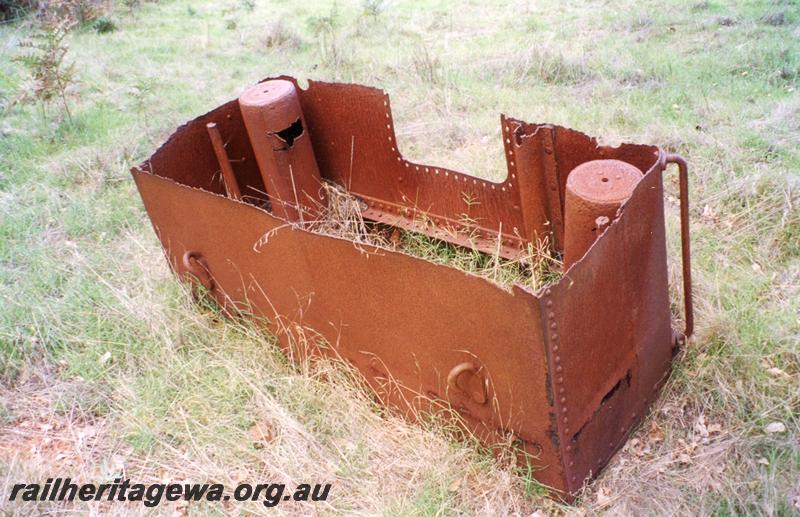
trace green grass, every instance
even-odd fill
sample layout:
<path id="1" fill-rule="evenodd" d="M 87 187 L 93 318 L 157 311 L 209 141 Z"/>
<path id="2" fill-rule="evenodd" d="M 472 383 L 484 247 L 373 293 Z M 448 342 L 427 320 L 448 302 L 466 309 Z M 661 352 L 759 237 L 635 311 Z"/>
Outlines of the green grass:
<path id="1" fill-rule="evenodd" d="M 363 83 L 384 88 L 391 96 L 399 143 L 406 156 L 498 180 L 505 175 L 498 114 L 569 126 L 611 142 L 630 141 L 656 144 L 685 155 L 690 165 L 697 337 L 679 356 L 674 375 L 645 425 L 578 502 L 577 512 L 787 515 L 800 512 L 800 158 L 800 11 L 796 2 L 634 2 L 570 5 L 550 0 L 529 5 L 471 1 L 455 7 L 451 2 L 257 1 L 252 10 L 242 1 L 195 2 L 172 0 L 107 13 L 117 30 L 101 33 L 87 25 L 73 30 L 67 60 L 75 63 L 77 84 L 67 94 L 71 122 L 54 102 L 46 111 L 24 94 L 30 82 L 14 58 L 35 20 L 0 25 L 0 438 L 26 453 L 16 458 L 0 449 L 3 480 L 42 479 L 63 470 L 102 479 L 120 463 L 138 480 L 181 479 L 333 481 L 332 497 L 321 513 L 447 514 L 574 511 L 545 499 L 532 479 L 468 443 L 456 443 L 434 423 L 414 427 L 379 409 L 340 366 L 291 366 L 268 338 L 207 308 L 197 308 L 172 278 L 128 172 L 182 122 L 236 96 L 245 86 L 271 74 Z M 666 175 L 672 286 L 680 286 L 675 174 Z M 258 449 L 248 433 L 258 421 L 276 427 L 278 438 Z M 70 438 L 63 452 L 45 440 L 57 432 Z M 238 508 L 200 506 L 197 513 L 236 512 Z M 785 433 L 766 434 L 767 423 L 783 422 Z"/>

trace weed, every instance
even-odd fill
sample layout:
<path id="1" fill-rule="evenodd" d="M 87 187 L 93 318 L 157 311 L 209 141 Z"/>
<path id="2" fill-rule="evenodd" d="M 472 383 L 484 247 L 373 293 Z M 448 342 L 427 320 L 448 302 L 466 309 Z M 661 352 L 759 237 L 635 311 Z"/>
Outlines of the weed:
<path id="1" fill-rule="evenodd" d="M 93 20 L 90 24 L 91 28 L 96 32 L 100 34 L 104 34 L 112 32 L 117 29 L 115 22 L 111 19 L 105 16 L 101 16 Z"/>
<path id="2" fill-rule="evenodd" d="M 762 20 L 765 24 L 772 26 L 780 26 L 786 24 L 786 16 L 784 11 L 777 11 L 768 14 L 763 17 Z"/>
<path id="3" fill-rule="evenodd" d="M 31 75 L 33 82 L 31 90 L 35 99 L 41 103 L 43 116 L 45 116 L 44 110 L 46 105 L 56 98 L 60 99 L 66 114 L 71 122 L 72 118 L 66 98 L 66 91 L 73 82 L 74 72 L 74 64 L 64 61 L 69 48 L 66 39 L 73 22 L 60 22 L 60 23 L 44 25 L 26 40 L 22 41 L 19 45 L 25 53 L 13 59 L 25 67 Z"/>
<path id="4" fill-rule="evenodd" d="M 293 31 L 282 20 L 278 20 L 270 23 L 267 27 L 266 33 L 263 39 L 263 45 L 267 48 L 271 49 L 286 48 L 292 49 L 299 47 L 301 42 L 299 36 Z"/>
<path id="5" fill-rule="evenodd" d="M 414 68 L 417 74 L 423 82 L 433 85 L 440 83 L 442 79 L 441 64 L 438 58 L 431 55 L 426 44 L 422 41 L 413 56 L 413 62 Z"/>
<path id="6" fill-rule="evenodd" d="M 329 12 L 324 16 L 312 16 L 307 19 L 307 25 L 312 34 L 317 38 L 320 55 L 324 63 L 328 66 L 335 69 L 339 67 L 343 62 L 344 58 L 341 47 L 339 34 L 339 30 L 341 22 L 339 16 L 337 4 L 334 2 Z"/>
<path id="7" fill-rule="evenodd" d="M 142 0 L 123 0 L 122 4 L 125 6 L 129 13 L 129 14 L 133 14 L 137 8 L 138 9 L 141 6 Z"/>
<path id="8" fill-rule="evenodd" d="M 530 46 L 522 51 L 510 53 L 497 72 L 501 74 L 504 82 L 511 85 L 522 84 L 531 79 L 538 79 L 546 83 L 556 85 L 564 85 L 577 84 L 589 80 L 592 76 L 591 70 L 583 59 L 570 57 L 561 52 L 555 52 L 539 46 Z"/>
<path id="9" fill-rule="evenodd" d="M 362 0 L 362 12 L 364 16 L 376 19 L 381 15 L 386 7 L 385 0 Z"/>
<path id="10" fill-rule="evenodd" d="M 103 16 L 110 10 L 109 2 L 105 0 L 47 0 L 39 3 L 39 16 L 48 24 L 66 23 L 74 25 L 86 25 Z"/>
<path id="11" fill-rule="evenodd" d="M 35 8 L 36 0 L 0 0 L 0 21 L 6 21 L 20 18 Z"/>

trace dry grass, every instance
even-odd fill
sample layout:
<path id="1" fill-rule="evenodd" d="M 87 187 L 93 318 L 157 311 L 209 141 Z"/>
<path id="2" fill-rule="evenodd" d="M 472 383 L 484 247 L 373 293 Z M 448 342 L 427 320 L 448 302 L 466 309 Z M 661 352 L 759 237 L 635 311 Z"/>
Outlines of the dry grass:
<path id="1" fill-rule="evenodd" d="M 529 287 L 535 291 L 561 278 L 562 263 L 553 251 L 546 237 L 530 244 L 517 258 L 508 259 L 501 256 L 499 246 L 493 253 L 485 253 L 469 247 L 461 246 L 421 233 L 402 229 L 364 219 L 362 212 L 363 202 L 336 184 L 324 182 L 323 187 L 328 204 L 319 208 L 319 217 L 314 221 L 297 225 L 312 232 L 348 239 L 358 245 L 367 245 L 405 253 L 482 277 L 501 287 L 509 290 L 513 284 Z M 446 228 L 447 233 L 474 241 L 475 236 L 455 228 Z M 423 213 L 419 218 L 424 223 L 427 219 Z"/>

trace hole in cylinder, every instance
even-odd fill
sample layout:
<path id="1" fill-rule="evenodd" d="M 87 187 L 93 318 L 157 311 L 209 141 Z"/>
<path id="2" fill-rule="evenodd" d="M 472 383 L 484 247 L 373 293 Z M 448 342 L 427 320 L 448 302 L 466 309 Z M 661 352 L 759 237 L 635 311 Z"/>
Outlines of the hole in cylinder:
<path id="1" fill-rule="evenodd" d="M 299 118 L 288 127 L 278 132 L 274 133 L 278 138 L 286 144 L 288 148 L 292 147 L 294 141 L 298 138 L 303 134 L 303 129 L 302 122 Z"/>

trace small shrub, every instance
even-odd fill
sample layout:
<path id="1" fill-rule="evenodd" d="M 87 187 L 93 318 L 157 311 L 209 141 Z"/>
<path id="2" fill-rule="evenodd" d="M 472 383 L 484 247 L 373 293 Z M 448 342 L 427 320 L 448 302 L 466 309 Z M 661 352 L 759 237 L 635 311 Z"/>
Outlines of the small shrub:
<path id="1" fill-rule="evenodd" d="M 13 60 L 22 64 L 31 74 L 33 81 L 32 94 L 42 104 L 43 108 L 54 99 L 59 98 L 68 117 L 71 121 L 71 115 L 66 99 L 66 90 L 73 82 L 74 63 L 67 64 L 65 60 L 68 49 L 66 38 L 72 26 L 71 22 L 62 21 L 61 23 L 44 25 L 26 40 L 20 42 L 19 46 L 27 51 Z"/>
<path id="2" fill-rule="evenodd" d="M 149 133 L 150 129 L 149 123 L 150 117 L 148 108 L 153 105 L 152 99 L 156 86 L 156 82 L 151 77 L 143 77 L 136 80 L 130 91 L 131 96 L 134 102 L 134 107 L 138 117 L 145 130 Z"/>
<path id="3" fill-rule="evenodd" d="M 339 24 L 338 8 L 335 2 L 327 16 L 312 16 L 307 19 L 307 24 L 310 31 L 316 36 L 320 36 L 324 37 L 334 35 L 339 27 L 340 23 Z"/>
<path id="4" fill-rule="evenodd" d="M 71 24 L 87 25 L 96 20 L 106 15 L 110 9 L 110 3 L 106 0 L 43 0 L 38 3 L 38 11 L 37 16 L 47 24 L 57 24 L 63 22 Z"/>
<path id="5" fill-rule="evenodd" d="M 442 80 L 441 63 L 437 57 L 431 56 L 426 45 L 421 44 L 415 53 L 413 59 L 413 64 L 416 72 L 423 81 L 429 84 L 437 84 Z"/>
<path id="6" fill-rule="evenodd" d="M 362 11 L 364 15 L 368 17 L 375 18 L 379 17 L 385 9 L 385 4 L 384 0 L 363 0 L 362 5 Z"/>
<path id="7" fill-rule="evenodd" d="M 104 34 L 109 33 L 115 31 L 117 27 L 113 20 L 107 17 L 103 16 L 92 21 L 90 25 L 92 29 L 96 32 L 100 34 Z"/>
<path id="8" fill-rule="evenodd" d="M 132 14 L 135 10 L 141 6 L 141 0 L 123 0 L 123 5 L 127 8 L 128 12 Z"/>
<path id="9" fill-rule="evenodd" d="M 284 24 L 281 19 L 270 24 L 263 39 L 264 46 L 268 48 L 297 48 L 300 44 L 300 38 L 288 27 Z"/>
<path id="10" fill-rule="evenodd" d="M 786 17 L 784 11 L 778 11 L 765 15 L 761 20 L 768 25 L 775 26 L 783 26 L 786 22 Z"/>
<path id="11" fill-rule="evenodd" d="M 337 4 L 335 2 L 327 16 L 316 16 L 308 18 L 307 24 L 311 32 L 317 37 L 323 62 L 328 65 L 335 68 L 339 66 L 344 60 L 340 46 L 338 34 L 340 26 Z"/>
<path id="12" fill-rule="evenodd" d="M 33 10 L 36 4 L 35 0 L 0 0 L 0 21 L 9 20 L 13 20 L 20 17 Z"/>
<path id="13" fill-rule="evenodd" d="M 524 83 L 532 77 L 548 84 L 559 85 L 579 84 L 592 78 L 592 71 L 583 59 L 552 51 L 546 48 L 532 46 L 521 51 L 509 54 L 503 61 L 500 66 L 487 70 L 494 75 L 499 75 L 509 84 L 514 85 Z"/>

